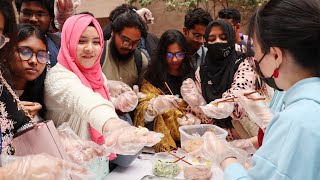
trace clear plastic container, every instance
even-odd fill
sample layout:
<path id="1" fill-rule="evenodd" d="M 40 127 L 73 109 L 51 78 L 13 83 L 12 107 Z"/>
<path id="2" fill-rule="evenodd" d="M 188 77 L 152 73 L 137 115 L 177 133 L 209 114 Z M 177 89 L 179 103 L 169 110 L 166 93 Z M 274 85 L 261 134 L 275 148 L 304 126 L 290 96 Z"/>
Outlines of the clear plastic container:
<path id="1" fill-rule="evenodd" d="M 177 162 L 173 162 L 178 159 L 177 158 L 171 155 L 166 152 L 161 152 L 155 154 L 152 159 L 152 168 L 153 174 L 159 177 L 167 177 L 172 178 L 177 176 L 181 171 L 181 165 Z"/>
<path id="2" fill-rule="evenodd" d="M 192 125 L 180 126 L 179 129 L 180 134 L 181 138 L 181 148 L 187 152 L 188 153 L 193 151 L 199 148 L 203 143 L 201 136 L 203 136 L 205 132 L 210 131 L 214 132 L 217 136 L 218 138 L 225 139 L 228 134 L 229 133 L 225 130 L 217 126 L 209 124 L 200 124 L 198 125 Z"/>

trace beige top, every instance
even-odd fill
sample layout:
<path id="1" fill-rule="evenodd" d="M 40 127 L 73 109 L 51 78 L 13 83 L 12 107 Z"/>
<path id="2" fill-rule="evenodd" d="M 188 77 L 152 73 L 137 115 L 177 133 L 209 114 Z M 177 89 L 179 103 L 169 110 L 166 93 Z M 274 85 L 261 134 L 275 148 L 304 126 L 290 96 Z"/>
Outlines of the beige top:
<path id="1" fill-rule="evenodd" d="M 107 41 L 106 46 L 107 44 L 107 50 L 104 62 L 102 68 L 103 73 L 104 73 L 108 80 L 114 80 L 121 81 L 125 83 L 131 87 L 133 87 L 133 85 L 138 84 L 140 79 L 142 79 L 142 77 L 141 76 L 147 67 L 148 63 L 146 56 L 142 53 L 142 67 L 140 75 L 138 75 L 138 71 L 133 56 L 131 59 L 123 61 L 119 61 L 112 58 L 110 51 L 109 44 L 110 46 L 110 41 Z"/>

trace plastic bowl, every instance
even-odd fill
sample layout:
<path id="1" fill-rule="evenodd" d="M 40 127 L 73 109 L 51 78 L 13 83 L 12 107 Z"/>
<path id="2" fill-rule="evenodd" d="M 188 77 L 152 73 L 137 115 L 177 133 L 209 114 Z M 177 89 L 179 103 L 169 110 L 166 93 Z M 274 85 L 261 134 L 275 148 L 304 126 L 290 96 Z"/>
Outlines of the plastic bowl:
<path id="1" fill-rule="evenodd" d="M 118 165 L 122 167 L 129 167 L 132 162 L 141 154 L 142 150 L 140 150 L 137 154 L 133 155 L 123 155 L 117 154 L 117 158 L 116 159 L 111 161 L 113 163 Z"/>
<path id="2" fill-rule="evenodd" d="M 153 174 L 159 177 L 167 177 L 172 178 L 177 176 L 181 171 L 181 165 L 178 163 L 174 163 L 174 161 L 178 159 L 171 155 L 166 152 L 161 152 L 156 154 L 155 154 L 152 159 L 152 168 Z"/>
<path id="3" fill-rule="evenodd" d="M 181 140 L 181 145 L 182 149 L 189 153 L 197 149 L 203 144 L 203 140 L 200 138 L 206 133 L 204 132 L 210 131 L 214 132 L 217 136 L 217 137 L 221 139 L 225 139 L 228 134 L 229 133 L 225 130 L 217 126 L 209 124 L 200 124 L 198 125 L 192 125 L 180 126 L 179 129 Z"/>

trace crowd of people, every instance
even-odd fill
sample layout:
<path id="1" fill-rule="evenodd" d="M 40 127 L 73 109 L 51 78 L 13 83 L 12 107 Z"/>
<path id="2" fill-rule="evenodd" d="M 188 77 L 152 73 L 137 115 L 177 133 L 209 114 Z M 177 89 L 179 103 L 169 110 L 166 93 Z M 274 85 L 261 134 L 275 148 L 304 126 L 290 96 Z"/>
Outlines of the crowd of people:
<path id="1" fill-rule="evenodd" d="M 185 16 L 184 25 L 180 30 L 174 29 L 166 30 L 159 38 L 148 31 L 148 24 L 153 23 L 154 19 L 150 10 L 123 4 L 115 8 L 110 14 L 110 23 L 102 29 L 92 13 L 88 12 L 75 13 L 79 2 L 72 0 L 0 0 L 0 130 L 0 179 L 18 179 L 22 177 L 29 179 L 55 179 L 75 174 L 82 178 L 89 174 L 82 164 L 107 153 L 102 152 L 115 153 L 119 155 L 137 155 L 145 146 L 152 147 L 157 152 L 176 150 L 181 145 L 179 127 L 187 125 L 204 124 L 212 124 L 221 127 L 229 133 L 226 139 L 220 139 L 212 132 L 206 132 L 203 136 L 204 143 L 190 154 L 214 161 L 224 169 L 224 179 L 319 179 L 320 158 L 316 154 L 319 149 L 319 139 L 317 115 L 320 111 L 318 90 L 320 90 L 320 51 L 318 43 L 320 36 L 320 2 L 316 0 L 271 0 L 256 10 L 249 22 L 247 36 L 241 33 L 241 15 L 238 10 L 231 8 L 220 9 L 217 19 L 202 8 L 196 8 L 188 11 Z M 15 146 L 12 142 L 16 135 L 33 126 L 33 122 L 44 122 L 48 119 L 52 120 L 58 130 L 66 126 L 72 130 L 73 136 L 60 135 L 62 143 L 72 162 L 43 154 L 15 157 Z M 79 161 L 79 154 L 69 150 L 75 147 L 80 151 L 82 161 Z M 19 23 L 17 24 L 14 9 L 14 4 L 18 12 Z M 246 161 L 248 154 L 253 157 L 250 162 Z"/>

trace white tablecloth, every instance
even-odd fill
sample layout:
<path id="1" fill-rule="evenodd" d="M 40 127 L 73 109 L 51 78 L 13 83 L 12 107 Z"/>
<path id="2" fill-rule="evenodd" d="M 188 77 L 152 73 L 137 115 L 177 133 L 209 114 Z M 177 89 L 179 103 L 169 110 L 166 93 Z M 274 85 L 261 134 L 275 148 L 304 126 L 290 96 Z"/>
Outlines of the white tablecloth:
<path id="1" fill-rule="evenodd" d="M 148 175 L 153 175 L 152 172 L 152 164 L 150 160 L 146 159 L 142 160 L 137 158 L 128 168 L 120 167 L 115 168 L 112 172 L 106 176 L 105 180 L 139 180 L 145 176 Z M 212 170 L 212 175 L 211 179 L 214 180 L 223 180 L 223 172 L 220 168 L 215 165 L 213 165 Z M 175 178 L 183 179 L 183 172 L 182 172 Z"/>

